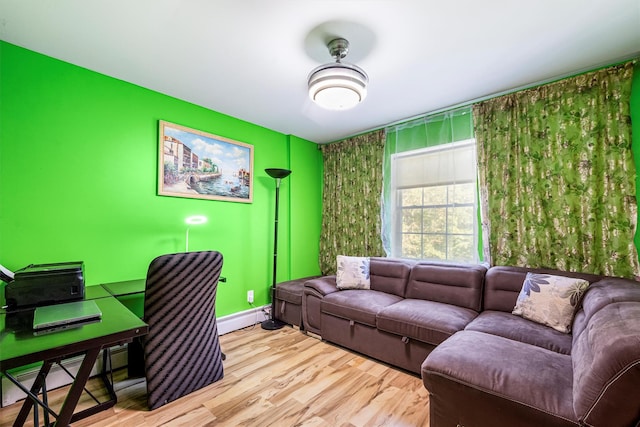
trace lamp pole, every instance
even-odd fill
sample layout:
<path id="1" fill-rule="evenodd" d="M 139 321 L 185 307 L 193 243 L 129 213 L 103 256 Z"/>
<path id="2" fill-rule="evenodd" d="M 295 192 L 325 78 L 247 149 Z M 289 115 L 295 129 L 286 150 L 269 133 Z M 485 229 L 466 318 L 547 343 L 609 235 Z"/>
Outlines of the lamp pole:
<path id="1" fill-rule="evenodd" d="M 274 330 L 282 328 L 285 324 L 285 323 L 275 318 L 276 283 L 277 261 L 278 236 L 279 198 L 279 192 L 281 179 L 285 178 L 291 174 L 291 170 L 270 168 L 271 169 L 264 169 L 267 174 L 276 180 L 275 214 L 274 229 L 274 241 L 273 264 L 273 272 L 271 290 L 271 303 L 270 318 L 261 323 L 261 328 L 268 330 Z"/>

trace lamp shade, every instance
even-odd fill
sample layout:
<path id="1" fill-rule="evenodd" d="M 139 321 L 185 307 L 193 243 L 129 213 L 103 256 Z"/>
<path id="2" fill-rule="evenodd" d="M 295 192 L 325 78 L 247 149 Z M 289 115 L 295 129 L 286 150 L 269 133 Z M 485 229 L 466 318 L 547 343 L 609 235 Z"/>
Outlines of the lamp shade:
<path id="1" fill-rule="evenodd" d="M 308 77 L 309 97 L 321 107 L 331 110 L 346 110 L 354 107 L 364 100 L 367 94 L 368 77 L 364 70 L 353 64 L 342 62 L 349 50 L 349 42 L 343 38 L 334 38 L 327 45 L 329 52 L 336 62 L 322 65 L 312 70 Z"/>
<path id="2" fill-rule="evenodd" d="M 367 90 L 368 76 L 362 69 L 352 64 L 337 62 L 323 65 L 313 70 L 310 74 L 308 79 L 309 95 L 312 100 L 325 109 L 336 110 L 346 110 L 354 107 L 364 100 L 367 94 Z"/>
<path id="3" fill-rule="evenodd" d="M 207 217 L 200 215 L 192 215 L 194 216 L 190 216 L 185 219 L 185 223 L 189 225 L 197 225 L 202 224 L 207 222 Z"/>
<path id="4" fill-rule="evenodd" d="M 290 170 L 275 168 L 269 168 L 265 169 L 265 171 L 270 177 L 278 179 L 279 178 L 284 178 L 291 174 Z"/>

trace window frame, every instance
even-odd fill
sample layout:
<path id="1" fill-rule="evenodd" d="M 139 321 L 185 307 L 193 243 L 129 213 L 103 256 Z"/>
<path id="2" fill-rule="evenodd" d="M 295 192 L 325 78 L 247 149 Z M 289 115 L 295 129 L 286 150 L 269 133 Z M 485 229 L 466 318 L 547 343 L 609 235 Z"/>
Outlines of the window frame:
<path id="1" fill-rule="evenodd" d="M 481 263 L 478 244 L 481 237 L 479 223 L 479 204 L 477 163 L 475 163 L 475 176 L 473 180 L 456 181 L 449 183 L 440 183 L 432 185 L 397 188 L 397 159 L 411 157 L 463 148 L 469 146 L 473 146 L 475 154 L 477 149 L 475 137 L 469 139 L 398 153 L 391 155 L 391 175 L 390 190 L 392 195 L 391 212 L 391 223 L 390 248 L 392 257 L 443 262 L 477 264 Z M 472 224 L 473 230 L 472 261 L 464 260 L 432 258 L 412 258 L 403 255 L 402 250 L 403 236 L 408 235 L 420 235 L 421 256 L 424 256 L 424 236 L 431 235 L 444 236 L 446 256 L 449 257 L 449 237 L 461 234 L 449 232 L 449 208 L 473 206 Z M 447 195 L 446 204 L 438 204 L 426 205 L 424 199 L 424 189 L 422 193 L 421 205 L 403 206 L 402 191 L 411 188 L 422 188 L 437 187 L 472 183 L 475 187 L 473 203 L 456 203 L 450 200 L 450 189 L 446 189 Z M 423 224 L 425 209 L 445 208 L 445 233 L 426 232 Z M 420 232 L 403 232 L 402 218 L 403 220 L 402 210 L 420 208 Z"/>

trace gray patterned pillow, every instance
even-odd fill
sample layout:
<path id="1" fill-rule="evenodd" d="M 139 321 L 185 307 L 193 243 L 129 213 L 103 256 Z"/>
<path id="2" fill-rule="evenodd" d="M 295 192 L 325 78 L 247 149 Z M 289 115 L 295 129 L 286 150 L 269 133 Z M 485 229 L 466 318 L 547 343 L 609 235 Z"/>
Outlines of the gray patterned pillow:
<path id="1" fill-rule="evenodd" d="M 370 257 L 355 257 L 339 255 L 337 257 L 337 270 L 336 281 L 338 289 L 370 289 L 370 278 L 369 273 Z"/>
<path id="2" fill-rule="evenodd" d="M 569 333 L 575 312 L 581 297 L 589 285 L 587 280 L 545 274 L 527 273 L 523 286 L 512 313 L 522 317 L 545 325 L 564 333 Z"/>

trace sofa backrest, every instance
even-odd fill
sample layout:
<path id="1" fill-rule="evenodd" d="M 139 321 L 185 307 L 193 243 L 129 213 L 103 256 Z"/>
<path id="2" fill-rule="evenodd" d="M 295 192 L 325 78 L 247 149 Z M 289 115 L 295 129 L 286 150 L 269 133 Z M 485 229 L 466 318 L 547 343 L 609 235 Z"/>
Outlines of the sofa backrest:
<path id="1" fill-rule="evenodd" d="M 379 291 L 404 297 L 407 282 L 412 267 L 415 263 L 411 261 L 407 260 L 389 258 L 375 257 L 370 257 L 370 288 Z"/>
<path id="2" fill-rule="evenodd" d="M 500 266 L 496 266 L 488 269 L 485 279 L 483 303 L 483 310 L 493 310 L 498 311 L 511 312 L 515 306 L 517 298 L 522 288 L 527 272 L 539 273 L 584 279 L 591 283 L 596 282 L 604 278 L 605 276 L 596 275 L 584 273 L 577 273 L 551 269 L 528 268 L 522 267 Z"/>
<path id="3" fill-rule="evenodd" d="M 637 398 L 640 381 L 640 284 L 632 285 L 631 281 L 625 282 L 614 280 L 593 284 L 593 289 L 588 290 L 583 301 L 585 325 L 574 337 L 572 352 L 573 376 L 573 406 L 578 419 L 586 425 L 636 425 L 640 419 L 640 399 Z"/>
<path id="4" fill-rule="evenodd" d="M 425 262 L 421 262 L 413 266 L 406 289 L 405 298 L 428 300 L 445 303 L 480 311 L 482 300 L 482 290 L 485 276 L 487 269 L 481 265 L 469 265 Z"/>

